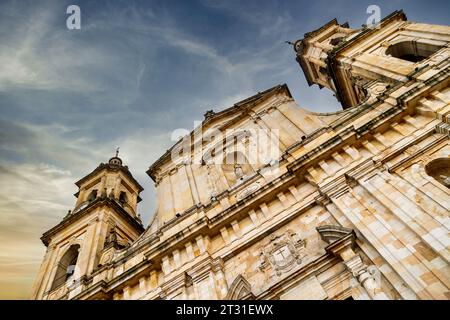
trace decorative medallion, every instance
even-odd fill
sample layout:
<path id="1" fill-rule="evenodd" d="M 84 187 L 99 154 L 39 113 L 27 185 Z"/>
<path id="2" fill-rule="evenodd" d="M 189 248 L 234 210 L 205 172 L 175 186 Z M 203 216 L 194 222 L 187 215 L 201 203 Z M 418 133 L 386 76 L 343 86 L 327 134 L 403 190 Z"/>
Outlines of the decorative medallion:
<path id="1" fill-rule="evenodd" d="M 240 200 L 246 197 L 260 188 L 260 182 L 255 182 L 257 183 L 252 184 L 237 194 L 236 197 L 237 200 Z"/>
<path id="2" fill-rule="evenodd" d="M 108 249 L 103 252 L 100 258 L 99 265 L 103 266 L 108 264 L 113 260 L 115 252 L 116 251 L 114 247 L 109 247 Z"/>
<path id="3" fill-rule="evenodd" d="M 284 272 L 291 270 L 296 264 L 300 265 L 305 254 L 304 250 L 306 245 L 306 240 L 298 238 L 298 235 L 290 230 L 289 230 L 284 234 L 279 236 L 272 234 L 270 237 L 270 242 L 260 251 L 260 270 L 263 271 L 270 265 L 275 271 L 278 277 Z"/>

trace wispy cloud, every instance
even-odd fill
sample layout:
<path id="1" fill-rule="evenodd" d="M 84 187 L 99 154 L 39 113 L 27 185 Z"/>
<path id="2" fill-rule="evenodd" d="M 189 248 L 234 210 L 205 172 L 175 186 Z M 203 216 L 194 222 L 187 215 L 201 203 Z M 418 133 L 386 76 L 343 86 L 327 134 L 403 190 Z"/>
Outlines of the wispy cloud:
<path id="1" fill-rule="evenodd" d="M 73 195 L 75 188 L 70 172 L 44 164 L 11 164 L 6 167 L 0 165 L 0 206 L 1 210 L 0 219 L 0 288 L 0 298 L 25 298 L 29 295 L 33 278 L 36 273 L 45 250 L 39 240 L 43 230 L 47 229 L 58 223 L 65 214 L 73 201 Z"/>
<path id="2" fill-rule="evenodd" d="M 317 111 L 334 111 L 338 105 L 331 93 L 315 88 L 308 88 L 297 64 L 292 49 L 283 42 L 299 38 L 305 33 L 336 16 L 342 21 L 364 22 L 366 3 L 289 1 L 141 1 L 109 2 L 77 0 L 82 12 L 82 29 L 70 31 L 65 28 L 66 8 L 71 2 L 67 0 L 29 1 L 6 1 L 0 3 L 0 227 L 0 284 L 2 297 L 26 298 L 44 249 L 38 238 L 46 229 L 57 223 L 74 204 L 75 181 L 109 158 L 118 144 L 121 148 L 121 156 L 145 189 L 139 209 L 146 224 L 154 212 L 155 200 L 153 183 L 145 174 L 147 167 L 171 146 L 170 133 L 175 128 L 191 129 L 195 120 L 199 120 L 207 109 L 222 109 L 259 91 L 286 82 L 300 104 Z M 394 5 L 403 6 L 411 17 L 446 24 L 448 10 L 441 10 L 444 2 L 426 6 L 408 1 L 399 4 L 382 1 L 382 11 L 387 15 Z"/>

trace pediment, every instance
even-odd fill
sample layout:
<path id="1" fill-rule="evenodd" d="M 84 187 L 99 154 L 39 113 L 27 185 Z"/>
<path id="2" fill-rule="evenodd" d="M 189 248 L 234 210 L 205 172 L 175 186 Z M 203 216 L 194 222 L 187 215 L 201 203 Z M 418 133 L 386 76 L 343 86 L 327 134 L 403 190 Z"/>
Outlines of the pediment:
<path id="1" fill-rule="evenodd" d="M 343 226 L 331 225 L 324 225 L 316 228 L 320 235 L 322 240 L 323 240 L 327 243 L 330 244 L 338 240 L 351 233 L 352 233 L 353 230 L 349 228 L 341 227 Z"/>
<path id="2" fill-rule="evenodd" d="M 241 275 L 238 275 L 231 285 L 230 287 L 227 295 L 226 300 L 241 300 L 253 295 L 251 291 L 251 286 L 249 282 Z"/>
<path id="3" fill-rule="evenodd" d="M 255 107 L 277 94 L 284 94 L 286 97 L 293 98 L 286 84 L 282 85 L 279 85 L 259 93 L 246 99 L 236 103 L 231 107 L 216 113 L 211 110 L 205 113 L 205 118 L 200 125 L 193 130 L 189 135 L 194 143 L 197 143 L 196 138 L 198 136 L 205 136 L 207 133 L 216 129 L 222 131 L 226 130 L 228 128 L 232 128 L 235 123 L 244 117 L 249 116 L 249 112 Z M 157 169 L 170 160 L 172 153 L 177 153 L 177 149 L 183 149 L 183 139 L 181 139 L 169 149 L 154 163 L 150 167 L 147 171 L 147 173 L 155 182 Z M 202 135 L 197 135 L 201 131 Z"/>

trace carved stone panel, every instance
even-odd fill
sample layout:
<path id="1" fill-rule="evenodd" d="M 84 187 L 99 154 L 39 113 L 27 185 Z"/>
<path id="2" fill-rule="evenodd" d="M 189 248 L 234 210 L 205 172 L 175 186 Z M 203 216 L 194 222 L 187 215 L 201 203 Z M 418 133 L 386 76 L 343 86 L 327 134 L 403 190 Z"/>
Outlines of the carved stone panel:
<path id="1" fill-rule="evenodd" d="M 306 240 L 298 238 L 298 235 L 290 230 L 288 230 L 285 234 L 277 236 L 273 233 L 270 237 L 270 242 L 260 251 L 260 270 L 263 271 L 269 266 L 276 272 L 277 276 L 292 269 L 294 266 L 302 263 L 302 259 L 305 255 Z"/>
<path id="2" fill-rule="evenodd" d="M 252 184 L 241 191 L 236 195 L 236 199 L 239 200 L 243 199 L 249 195 L 256 191 L 260 188 L 260 183 L 259 181 L 257 182 Z"/>

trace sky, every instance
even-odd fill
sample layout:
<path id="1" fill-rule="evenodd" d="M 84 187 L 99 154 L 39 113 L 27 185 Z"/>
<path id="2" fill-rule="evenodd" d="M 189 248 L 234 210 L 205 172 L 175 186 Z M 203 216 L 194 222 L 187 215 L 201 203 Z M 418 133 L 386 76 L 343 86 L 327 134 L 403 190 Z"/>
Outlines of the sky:
<path id="1" fill-rule="evenodd" d="M 222 110 L 245 98 L 279 84 L 287 83 L 298 104 L 312 111 L 323 112 L 340 110 L 340 106 L 328 90 L 308 86 L 295 59 L 294 51 L 285 41 L 294 41 L 336 17 L 341 24 L 348 21 L 353 28 L 359 28 L 368 18 L 367 7 L 372 4 L 379 5 L 383 17 L 398 9 L 403 9 L 411 21 L 449 25 L 450 2 L 401 0 L 381 1 L 264 1 L 215 1 L 209 0 L 187 1 L 10 1 L 0 0 L 0 299 L 27 299 L 45 249 L 39 238 L 47 230 L 58 223 L 75 203 L 76 181 L 113 156 L 116 147 L 120 145 L 120 156 L 144 189 L 138 210 L 146 226 L 155 210 L 155 195 L 153 182 L 145 173 L 149 166 L 173 144 L 170 133 L 177 128 L 193 129 L 194 121 L 201 121 L 206 110 Z M 81 8 L 81 30 L 69 30 L 66 26 L 66 9 L 72 3 Z"/>

